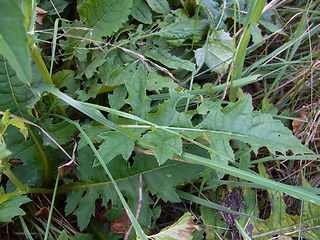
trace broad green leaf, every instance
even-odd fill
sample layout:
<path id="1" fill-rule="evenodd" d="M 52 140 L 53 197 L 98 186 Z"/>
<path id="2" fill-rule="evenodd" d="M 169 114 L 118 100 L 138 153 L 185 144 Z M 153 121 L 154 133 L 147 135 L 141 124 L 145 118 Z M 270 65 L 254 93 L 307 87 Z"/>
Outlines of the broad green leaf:
<path id="1" fill-rule="evenodd" d="M 208 44 L 203 47 L 196 50 L 195 54 L 197 65 L 201 66 L 203 62 L 213 71 L 220 74 L 227 70 L 232 58 L 233 54 L 233 40 L 228 33 L 224 32 L 224 30 L 220 30 L 218 31 L 213 31 L 209 39 Z"/>
<path id="2" fill-rule="evenodd" d="M 105 162 L 106 163 L 110 162 L 116 156 L 121 154 L 123 158 L 127 160 L 130 156 L 134 148 L 134 146 L 135 140 L 131 138 L 130 137 L 118 132 L 109 132 L 102 135 L 101 138 L 104 139 L 104 143 L 101 144 L 98 151 Z"/>
<path id="3" fill-rule="evenodd" d="M 138 68 L 130 78 L 128 77 L 125 81 L 125 83 L 129 96 L 126 102 L 132 106 L 132 114 L 133 114 L 142 118 L 144 118 L 146 114 L 151 110 L 150 106 L 151 100 L 147 97 L 146 93 L 147 81 L 147 75 L 145 71 L 144 70 L 142 65 L 141 64 Z"/>
<path id="4" fill-rule="evenodd" d="M 7 59 L 11 66 L 16 72 L 20 80 L 24 83 L 30 83 L 32 74 L 31 69 L 30 57 L 28 48 L 28 44 L 26 32 L 26 28 L 24 24 L 25 20 L 22 12 L 20 6 L 20 1 L 16 0 L 12 0 L 8 1 L 4 0 L 0 0 L 0 53 Z"/>
<path id="5" fill-rule="evenodd" d="M 194 219 L 189 212 L 187 212 L 175 223 L 172 225 L 160 231 L 160 233 L 154 235 L 148 236 L 150 238 L 156 240 L 191 240 L 193 239 L 192 232 L 195 230 L 201 231 L 202 228 L 195 224 L 193 222 Z"/>
<path id="6" fill-rule="evenodd" d="M 205 19 L 199 20 L 198 21 L 191 19 L 183 17 L 177 21 L 170 24 L 166 26 L 162 27 L 160 31 L 156 33 L 158 35 L 165 40 L 169 42 L 174 46 L 179 46 L 184 42 L 189 39 L 192 40 L 193 38 L 194 42 L 196 42 L 200 41 L 203 36 L 206 32 L 207 29 L 209 25 L 209 21 Z M 196 28 L 196 33 L 195 31 Z"/>
<path id="7" fill-rule="evenodd" d="M 170 94 L 171 98 L 169 100 L 165 100 L 163 104 L 160 105 L 158 110 L 156 113 L 147 115 L 145 119 L 151 122 L 162 126 L 166 126 L 187 127 L 192 127 L 191 118 L 192 118 L 194 113 L 192 112 L 179 112 L 176 110 L 177 104 L 178 106 L 179 101 L 187 99 L 188 97 L 192 97 L 192 95 L 185 93 L 178 92 L 172 89 L 169 89 Z"/>
<path id="8" fill-rule="evenodd" d="M 159 147 L 155 149 L 154 148 L 154 152 L 159 164 L 163 164 L 168 159 L 173 157 L 173 154 L 178 154 L 179 156 L 182 152 L 182 141 L 180 137 L 172 134 L 160 129 L 156 129 L 155 131 L 151 131 L 147 133 L 144 137 L 144 139 L 151 143 Z"/>
<path id="9" fill-rule="evenodd" d="M 152 15 L 150 9 L 144 0 L 136 0 L 133 5 L 131 12 L 132 17 L 141 22 L 147 24 L 152 24 Z"/>
<path id="10" fill-rule="evenodd" d="M 146 51 L 144 55 L 152 59 L 160 62 L 164 65 L 169 68 L 176 69 L 184 69 L 190 71 L 194 71 L 195 69 L 195 67 L 193 63 L 189 61 L 185 60 L 182 59 L 176 56 L 170 54 L 169 52 L 153 46 L 153 49 L 151 50 Z"/>
<path id="11" fill-rule="evenodd" d="M 192 113 L 179 112 L 176 110 L 176 106 L 180 100 L 187 97 L 189 95 L 181 93 L 178 93 L 171 89 L 170 90 L 171 99 L 164 102 L 159 108 L 158 112 L 154 114 L 151 114 L 145 118 L 151 122 L 163 126 L 169 126 L 190 127 L 192 126 L 191 119 L 193 115 Z M 149 132 L 142 138 L 154 144 L 159 148 L 154 149 L 155 154 L 157 158 L 159 164 L 163 164 L 167 159 L 173 157 L 173 154 L 178 154 L 178 155 L 182 153 L 182 142 L 181 137 L 169 132 L 165 131 L 161 129 L 157 129 Z"/>
<path id="12" fill-rule="evenodd" d="M 221 141 L 223 141 L 226 148 L 228 144 L 226 141 L 234 139 L 250 144 L 254 148 L 258 149 L 265 146 L 273 153 L 277 152 L 286 153 L 286 151 L 291 150 L 295 153 L 313 153 L 308 148 L 304 147 L 296 137 L 292 135 L 291 131 L 283 126 L 281 122 L 273 119 L 271 115 L 265 114 L 259 112 L 253 111 L 251 95 L 244 95 L 238 102 L 231 104 L 227 107 L 218 109 L 216 103 L 214 109 L 210 110 L 208 114 L 204 116 L 204 120 L 202 122 L 197 128 L 204 129 L 208 132 L 204 133 L 210 138 L 210 134 L 216 138 L 222 139 L 217 144 L 222 144 Z M 223 150 L 221 146 L 217 145 L 216 149 Z M 211 141 L 212 146 L 216 144 L 212 142 Z M 227 149 L 226 153 L 230 151 Z"/>
<path id="13" fill-rule="evenodd" d="M 92 59 L 88 59 L 88 63 L 85 67 L 76 77 L 77 78 L 81 78 L 83 74 L 84 75 L 85 75 L 87 79 L 89 79 L 97 72 L 97 68 L 101 66 L 106 60 L 106 54 L 102 52 L 103 53 L 98 54 Z"/>
<path id="14" fill-rule="evenodd" d="M 30 201 L 29 197 L 14 195 L 10 194 L 10 197 L 4 201 L 1 201 L 0 206 L 0 222 L 4 222 L 3 223 L 12 221 L 12 217 L 25 215 L 25 212 L 19 206 Z M 2 186 L 0 189 L 0 198 L 3 198 L 8 194 L 4 193 Z"/>
<path id="15" fill-rule="evenodd" d="M 146 86 L 147 90 L 152 91 L 156 91 L 154 92 L 160 93 L 160 89 L 161 90 L 165 88 L 173 88 L 178 87 L 178 84 L 174 82 L 172 78 L 162 76 L 155 71 L 151 71 L 153 72 L 148 73 L 147 77 L 147 81 Z"/>
<path id="16" fill-rule="evenodd" d="M 132 0 L 107 0 L 109 1 L 101 0 L 89 0 L 84 3 L 78 7 L 78 12 L 81 19 L 85 24 L 85 26 L 92 29 L 85 37 L 89 39 L 99 40 L 104 36 L 111 36 L 111 34 L 119 30 L 122 26 L 128 19 L 131 10 L 132 4 Z"/>
<path id="17" fill-rule="evenodd" d="M 75 71 L 71 70 L 64 69 L 60 71 L 55 73 L 56 74 L 52 75 L 52 79 L 54 83 L 57 88 L 61 88 L 66 86 L 68 81 L 74 77 L 75 75 Z"/>
<path id="18" fill-rule="evenodd" d="M 154 202 L 148 197 L 148 191 L 156 195 L 166 201 L 181 201 L 175 192 L 175 187 L 196 177 L 204 168 L 201 166 L 192 165 L 175 161 L 168 161 L 160 167 L 153 156 L 136 153 L 132 168 L 122 157 L 117 157 L 108 163 L 108 167 L 115 179 L 121 191 L 128 200 L 129 205 L 133 207 L 132 211 L 135 212 L 139 198 L 138 190 L 139 182 L 139 174 L 142 174 L 142 181 L 143 203 L 138 221 L 143 226 L 148 226 L 151 221 L 152 213 L 148 205 Z M 80 182 L 72 184 L 67 184 L 60 187 L 59 191 L 66 192 L 73 191 L 68 196 L 66 208 L 67 214 L 72 212 L 76 209 L 75 213 L 79 219 L 84 219 L 81 226 L 82 228 L 86 227 L 85 224 L 94 212 L 95 200 L 101 196 L 103 200 L 103 205 L 106 206 L 110 198 L 114 206 L 121 205 L 120 201 L 116 194 L 113 186 L 111 182 L 107 177 L 101 166 L 91 167 L 95 158 L 87 146 L 79 150 L 79 156 L 78 160 L 79 166 L 75 172 Z M 83 192 L 85 194 L 82 198 Z M 90 198 L 94 199 L 92 202 Z"/>
<path id="19" fill-rule="evenodd" d="M 166 14 L 170 12 L 169 4 L 168 4 L 167 0 L 146 0 L 151 9 L 158 13 L 162 14 Z"/>
<path id="20" fill-rule="evenodd" d="M 22 183 L 26 183 L 29 186 L 41 182 L 41 175 L 49 176 L 49 162 L 39 142 L 39 139 L 35 138 L 40 134 L 32 134 L 29 132 L 31 139 L 26 142 L 22 135 L 13 128 L 8 129 L 7 135 L 10 136 L 6 141 L 7 147 L 12 153 L 12 157 L 14 158 L 23 160 L 24 164 L 14 168 L 13 171 Z M 0 111 L 6 111 L 8 108 L 12 114 L 28 119 L 34 119 L 29 115 L 28 105 L 36 98 L 33 93 L 27 85 L 21 83 L 17 78 L 17 77 L 10 67 L 0 58 Z"/>
<path id="21" fill-rule="evenodd" d="M 68 142 L 72 141 L 72 137 L 76 129 L 75 127 L 67 122 L 63 122 L 53 123 L 53 119 L 47 118 L 45 119 L 40 119 L 38 124 L 54 139 L 61 145 L 65 144 Z M 57 145 L 53 143 L 51 139 L 47 136 L 43 134 L 42 135 L 43 141 L 43 145 L 52 147 L 53 148 L 57 148 Z"/>
<path id="22" fill-rule="evenodd" d="M 12 69 L 2 57 L 0 57 L 0 86 L 1 84 L 0 91 L 0 111 L 4 112 L 8 109 L 13 114 L 22 117 L 26 118 L 29 116 L 27 108 L 27 105 L 30 104 L 34 97 L 32 92 L 29 87 L 22 83 L 21 83 Z"/>

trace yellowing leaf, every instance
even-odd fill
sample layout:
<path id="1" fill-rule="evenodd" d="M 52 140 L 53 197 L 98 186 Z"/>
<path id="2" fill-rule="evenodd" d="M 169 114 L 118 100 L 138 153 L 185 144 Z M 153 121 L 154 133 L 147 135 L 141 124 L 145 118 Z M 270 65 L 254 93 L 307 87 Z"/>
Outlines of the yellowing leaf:
<path id="1" fill-rule="evenodd" d="M 0 136 L 3 136 L 8 126 L 11 125 L 16 127 L 19 128 L 20 131 L 24 136 L 26 139 L 28 135 L 28 130 L 24 123 L 24 122 L 19 119 L 15 118 L 10 118 L 11 113 L 9 112 L 11 111 L 7 110 L 6 111 L 1 120 L 0 125 Z"/>
<path id="2" fill-rule="evenodd" d="M 149 239 L 158 240 L 190 240 L 194 237 L 192 237 L 192 232 L 195 230 L 201 231 L 203 229 L 197 225 L 193 223 L 193 218 L 190 213 L 186 213 L 174 224 L 164 229 L 159 233 L 154 235 L 148 236 Z"/>

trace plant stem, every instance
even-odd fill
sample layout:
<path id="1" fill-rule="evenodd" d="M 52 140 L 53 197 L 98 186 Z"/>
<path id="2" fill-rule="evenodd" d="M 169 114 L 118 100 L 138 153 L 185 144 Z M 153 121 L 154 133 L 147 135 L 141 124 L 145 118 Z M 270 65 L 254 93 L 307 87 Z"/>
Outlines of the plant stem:
<path id="1" fill-rule="evenodd" d="M 34 42 L 30 48 L 29 46 L 30 53 L 38 68 L 45 83 L 47 84 L 54 85 L 54 84 L 47 68 L 39 52 L 35 43 Z M 61 115 L 67 117 L 67 115 L 63 107 L 58 105 L 57 108 L 58 110 Z M 51 101 L 54 101 L 55 97 L 56 96 L 49 95 Z"/>
<path id="2" fill-rule="evenodd" d="M 21 183 L 18 179 L 12 172 L 9 168 L 8 168 L 3 171 L 4 173 L 11 181 L 18 189 L 18 190 L 24 192 L 22 191 L 26 191 L 26 186 Z"/>

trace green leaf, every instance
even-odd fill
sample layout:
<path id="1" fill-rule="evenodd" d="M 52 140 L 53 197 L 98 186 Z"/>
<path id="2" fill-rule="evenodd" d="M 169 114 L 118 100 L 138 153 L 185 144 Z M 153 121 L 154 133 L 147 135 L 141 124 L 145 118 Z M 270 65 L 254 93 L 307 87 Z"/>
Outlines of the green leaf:
<path id="1" fill-rule="evenodd" d="M 8 1 L 1 0 L 0 3 L 0 53 L 7 59 L 11 66 L 16 72 L 20 80 L 24 83 L 30 83 L 32 78 L 31 77 L 31 69 L 30 56 L 28 48 L 28 42 L 26 32 L 26 28 L 24 24 L 25 20 L 22 12 L 19 5 L 20 1 L 16 0 Z"/>
<path id="2" fill-rule="evenodd" d="M 52 77 L 52 79 L 54 83 L 57 88 L 61 88 L 66 86 L 68 81 L 71 79 L 73 79 L 75 75 L 75 71 L 71 70 L 64 69 L 60 71 L 55 73 Z"/>
<path id="3" fill-rule="evenodd" d="M 126 102 L 132 106 L 132 114 L 133 114 L 142 118 L 144 118 L 146 114 L 151 110 L 150 106 L 151 100 L 147 97 L 146 93 L 147 79 L 146 73 L 144 70 L 142 65 L 140 65 L 131 78 L 127 78 L 127 80 L 125 80 L 125 83 L 129 96 Z"/>
<path id="4" fill-rule="evenodd" d="M 169 4 L 168 4 L 167 0 L 146 0 L 151 9 L 158 13 L 162 14 L 166 14 L 170 12 Z"/>
<path id="5" fill-rule="evenodd" d="M 159 108 L 157 113 L 146 116 L 146 119 L 151 122 L 163 126 L 192 127 L 191 119 L 193 115 L 191 112 L 187 113 L 183 112 L 179 112 L 176 110 L 176 106 L 180 100 L 181 100 L 189 96 L 187 95 L 189 94 L 179 93 L 171 89 L 170 90 L 171 99 L 164 102 Z M 149 131 L 143 138 L 148 141 L 156 145 L 158 148 L 153 149 L 157 158 L 159 164 L 163 164 L 167 159 L 173 157 L 173 154 L 178 154 L 179 156 L 182 152 L 182 142 L 181 137 L 169 132 L 165 131 L 161 129 L 157 129 L 154 131 Z"/>
<path id="6" fill-rule="evenodd" d="M 106 163 L 110 162 L 113 158 L 121 154 L 126 161 L 130 156 L 134 148 L 134 146 L 135 140 L 131 138 L 130 137 L 118 132 L 109 132 L 104 134 L 100 137 L 104 139 L 104 143 L 100 145 L 99 149 L 98 151 L 105 162 Z"/>
<path id="7" fill-rule="evenodd" d="M 198 128 L 207 130 L 206 135 L 210 139 L 212 136 L 214 140 L 218 138 L 219 142 L 212 141 L 211 143 L 212 147 L 223 151 L 225 156 L 230 156 L 227 160 L 232 160 L 228 142 L 232 139 L 236 139 L 249 144 L 257 150 L 261 147 L 267 147 L 271 153 L 275 153 L 277 151 L 285 154 L 287 150 L 291 150 L 295 153 L 313 153 L 308 148 L 304 147 L 296 137 L 292 135 L 291 131 L 283 126 L 281 122 L 273 119 L 271 115 L 263 114 L 259 112 L 253 111 L 252 104 L 252 99 L 250 95 L 246 95 L 239 100 L 239 101 L 224 108 L 222 108 L 215 103 L 214 108 L 210 110 L 208 114 L 204 116 L 204 120 L 196 127 Z"/>
<path id="8" fill-rule="evenodd" d="M 174 88 L 178 87 L 178 83 L 174 82 L 172 78 L 162 76 L 155 71 L 151 71 L 153 72 L 148 73 L 147 78 L 146 89 L 150 91 L 154 91 L 158 93 L 160 93 L 160 89 L 161 90 L 165 88 Z"/>
<path id="9" fill-rule="evenodd" d="M 53 123 L 53 119 L 47 118 L 45 119 L 40 119 L 39 121 L 39 125 L 54 139 L 61 145 L 62 145 L 68 142 L 72 141 L 72 136 L 74 133 L 76 129 L 74 125 L 72 125 L 67 122 L 65 122 Z M 42 134 L 43 140 L 43 145 L 52 147 L 53 148 L 57 148 L 57 145 L 53 143 L 51 139 L 49 139 L 49 137 L 44 134 Z"/>
<path id="10" fill-rule="evenodd" d="M 29 197 L 14 195 L 10 194 L 10 198 L 9 196 L 5 201 L 1 201 L 0 206 L 0 222 L 4 222 L 3 223 L 11 221 L 13 217 L 25 215 L 25 213 L 19 206 L 30 201 Z M 4 191 L 2 187 L 0 189 L 0 199 L 6 198 L 5 197 L 9 194 L 4 193 Z"/>
<path id="11" fill-rule="evenodd" d="M 148 49 L 149 50 L 144 53 L 145 56 L 157 61 L 161 62 L 164 65 L 169 68 L 176 69 L 184 69 L 188 71 L 194 71 L 195 67 L 193 63 L 189 61 L 185 60 L 182 59 L 176 56 L 172 55 L 166 50 L 153 46 L 152 45 L 152 50 Z"/>
<path id="12" fill-rule="evenodd" d="M 160 129 L 156 129 L 158 130 L 148 132 L 143 138 L 147 141 L 159 147 L 155 148 L 154 151 L 156 157 L 160 165 L 164 163 L 168 159 L 173 157 L 173 154 L 178 154 L 179 156 L 182 152 L 182 141 L 180 137 L 172 134 Z"/>
<path id="13" fill-rule="evenodd" d="M 2 164 L 2 160 L 6 159 L 9 155 L 10 157 L 11 152 L 9 151 L 4 143 L 0 142 L 0 167 L 2 167 L 1 164 Z"/>
<path id="14" fill-rule="evenodd" d="M 142 0 L 136 0 L 136 1 L 133 6 L 131 12 L 132 17 L 141 22 L 147 24 L 152 24 L 152 15 L 150 9 L 146 3 Z"/>
<path id="15" fill-rule="evenodd" d="M 192 232 L 195 230 L 201 231 L 202 228 L 195 224 L 193 222 L 194 219 L 189 212 L 187 212 L 175 223 L 172 225 L 160 231 L 160 233 L 154 235 L 148 236 L 150 238 L 156 240 L 191 240 L 193 239 Z"/>
<path id="16" fill-rule="evenodd" d="M 177 20 L 177 21 L 170 24 L 166 26 L 162 27 L 160 31 L 156 33 L 158 35 L 165 40 L 169 42 L 174 46 L 181 46 L 182 43 L 189 39 L 192 40 L 193 38 L 195 43 L 201 40 L 201 39 L 206 32 L 207 29 L 209 25 L 209 21 L 206 19 L 198 20 L 198 21 L 191 19 L 183 17 L 180 17 L 182 18 Z"/>
<path id="17" fill-rule="evenodd" d="M 103 51 L 102 53 L 95 54 L 96 56 L 92 59 L 88 59 L 88 63 L 82 71 L 82 72 L 77 75 L 76 78 L 81 78 L 84 74 L 88 80 L 90 78 L 97 72 L 97 68 L 101 66 L 106 60 L 106 55 Z"/>
<path id="18" fill-rule="evenodd" d="M 111 36 L 111 34 L 119 30 L 122 25 L 127 21 L 132 5 L 132 0 L 110 0 L 106 1 L 102 0 L 88 0 L 83 4 L 78 7 L 78 12 L 81 19 L 85 24 L 86 27 L 92 28 L 92 31 L 86 34 L 85 38 L 96 40 L 100 40 L 104 36 Z"/>
<path id="19" fill-rule="evenodd" d="M 143 202 L 139 218 L 139 223 L 143 226 L 148 226 L 151 221 L 152 213 L 148 205 L 154 203 L 149 197 L 149 191 L 165 201 L 171 201 L 176 202 L 181 201 L 175 192 L 175 187 L 198 176 L 199 173 L 204 169 L 202 166 L 192 165 L 171 160 L 160 166 L 158 164 L 152 156 L 136 153 L 132 168 L 122 157 L 117 157 L 108 163 L 108 167 L 115 179 L 121 191 L 128 200 L 129 205 L 132 206 L 132 211 L 135 213 L 139 199 L 138 189 L 139 183 L 139 174 L 142 174 L 142 195 Z M 101 196 L 103 200 L 103 204 L 105 207 L 111 198 L 113 206 L 122 205 L 116 194 L 112 183 L 107 177 L 101 166 L 91 167 L 95 158 L 87 146 L 79 150 L 79 156 L 78 160 L 79 166 L 75 172 L 80 182 L 78 183 L 64 185 L 58 190 L 64 192 L 72 192 L 68 197 L 66 206 L 67 214 L 72 212 L 75 208 L 78 219 L 83 219 L 81 223 L 81 228 L 85 227 L 85 224 L 94 212 L 95 204 L 95 200 Z M 86 194 L 83 196 L 84 190 Z"/>
<path id="20" fill-rule="evenodd" d="M 211 35 L 207 44 L 203 47 L 196 50 L 195 54 L 197 65 L 201 66 L 203 62 L 210 68 L 214 68 L 210 70 L 220 74 L 224 72 L 228 69 L 229 64 L 231 63 L 231 59 L 233 55 L 233 40 L 228 33 L 224 32 L 224 30 L 220 30 L 218 31 L 213 31 Z"/>
<path id="21" fill-rule="evenodd" d="M 17 167 L 12 170 L 16 175 L 22 183 L 28 183 L 29 186 L 41 181 L 41 174 L 49 178 L 49 165 L 48 160 L 36 136 L 39 134 L 32 134 L 29 132 L 31 139 L 26 142 L 23 136 L 13 129 L 8 129 L 8 136 L 10 136 L 6 141 L 7 147 L 12 153 L 12 157 L 23 160 L 24 164 Z M 13 114 L 26 119 L 34 119 L 30 116 L 28 106 L 36 98 L 28 86 L 20 82 L 15 74 L 9 66 L 0 58 L 0 82 L 1 86 L 0 91 L 0 111 L 5 111 L 7 108 Z"/>

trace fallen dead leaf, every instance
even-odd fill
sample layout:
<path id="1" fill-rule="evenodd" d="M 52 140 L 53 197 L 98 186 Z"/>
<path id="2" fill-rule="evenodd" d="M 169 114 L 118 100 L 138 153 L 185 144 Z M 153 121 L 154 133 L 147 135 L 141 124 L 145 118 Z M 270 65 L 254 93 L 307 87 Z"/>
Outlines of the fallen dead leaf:
<path id="1" fill-rule="evenodd" d="M 37 12 L 36 18 L 36 22 L 41 25 L 43 25 L 43 20 L 46 15 L 48 12 L 49 11 L 46 11 L 38 7 L 36 7 L 36 14 Z"/>

